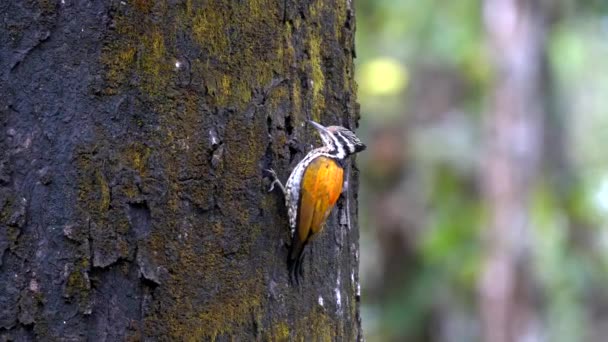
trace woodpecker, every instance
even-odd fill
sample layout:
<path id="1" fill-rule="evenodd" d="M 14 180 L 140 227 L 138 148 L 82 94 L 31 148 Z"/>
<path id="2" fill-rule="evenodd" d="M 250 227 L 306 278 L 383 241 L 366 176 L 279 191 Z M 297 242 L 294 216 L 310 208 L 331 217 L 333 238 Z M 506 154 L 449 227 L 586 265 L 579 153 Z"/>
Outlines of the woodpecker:
<path id="1" fill-rule="evenodd" d="M 291 173 L 284 187 L 272 169 L 267 170 L 273 178 L 269 191 L 273 191 L 276 184 L 284 194 L 288 214 L 292 240 L 287 260 L 290 277 L 298 282 L 298 275 L 302 275 L 302 263 L 304 248 L 322 229 L 325 222 L 341 193 L 344 180 L 344 165 L 347 157 L 364 150 L 366 147 L 352 131 L 340 126 L 332 126 L 326 127 L 313 121 L 308 122 L 317 129 L 323 142 L 323 146 L 312 150 L 299 162 Z"/>

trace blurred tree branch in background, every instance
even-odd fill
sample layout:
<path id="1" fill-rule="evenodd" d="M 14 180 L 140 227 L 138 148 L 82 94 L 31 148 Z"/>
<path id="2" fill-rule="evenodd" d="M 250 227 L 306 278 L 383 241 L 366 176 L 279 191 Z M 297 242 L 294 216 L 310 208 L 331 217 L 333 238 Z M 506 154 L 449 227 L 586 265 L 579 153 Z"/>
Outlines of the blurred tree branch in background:
<path id="1" fill-rule="evenodd" d="M 536 0 L 485 0 L 483 12 L 490 55 L 494 68 L 494 77 L 488 111 L 485 121 L 485 151 L 481 179 L 484 197 L 488 212 L 488 230 L 485 237 L 485 258 L 480 281 L 480 302 L 484 341 L 501 342 L 518 341 L 528 337 L 538 337 L 537 314 L 532 303 L 528 247 L 531 243 L 529 201 L 539 170 L 539 159 L 542 154 L 545 113 L 543 98 L 544 86 L 542 75 L 546 61 L 545 52 L 546 20 L 541 2 Z"/>

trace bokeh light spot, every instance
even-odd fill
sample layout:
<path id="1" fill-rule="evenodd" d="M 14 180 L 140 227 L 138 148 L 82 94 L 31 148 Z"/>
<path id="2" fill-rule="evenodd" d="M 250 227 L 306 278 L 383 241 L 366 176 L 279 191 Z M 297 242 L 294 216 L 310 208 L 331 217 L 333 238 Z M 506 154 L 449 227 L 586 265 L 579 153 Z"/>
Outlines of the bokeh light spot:
<path id="1" fill-rule="evenodd" d="M 378 57 L 362 65 L 360 69 L 358 84 L 361 92 L 367 95 L 378 96 L 384 96 L 395 95 L 403 91 L 407 85 L 409 78 L 407 68 L 394 58 L 386 57 Z"/>

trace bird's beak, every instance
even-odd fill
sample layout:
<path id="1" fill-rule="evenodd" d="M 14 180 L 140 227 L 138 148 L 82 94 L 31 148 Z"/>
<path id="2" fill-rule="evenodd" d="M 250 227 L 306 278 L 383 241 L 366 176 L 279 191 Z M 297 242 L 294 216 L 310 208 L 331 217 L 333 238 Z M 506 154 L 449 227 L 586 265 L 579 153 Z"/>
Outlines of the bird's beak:
<path id="1" fill-rule="evenodd" d="M 309 123 L 314 127 L 321 132 L 328 133 L 329 133 L 327 129 L 327 128 L 322 125 L 311 120 L 308 120 L 308 124 Z"/>

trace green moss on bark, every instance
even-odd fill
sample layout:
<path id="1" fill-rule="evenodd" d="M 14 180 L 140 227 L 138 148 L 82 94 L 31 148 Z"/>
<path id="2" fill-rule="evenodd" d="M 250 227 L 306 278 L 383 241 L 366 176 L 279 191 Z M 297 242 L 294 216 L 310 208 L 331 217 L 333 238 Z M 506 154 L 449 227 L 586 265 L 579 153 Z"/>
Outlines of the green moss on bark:
<path id="1" fill-rule="evenodd" d="M 321 116 L 325 108 L 325 99 L 323 93 L 325 86 L 325 79 L 321 63 L 322 63 L 321 54 L 321 42 L 318 36 L 311 34 L 309 38 L 310 60 L 312 72 L 312 95 L 313 107 L 312 114 L 315 121 L 320 121 Z"/>

